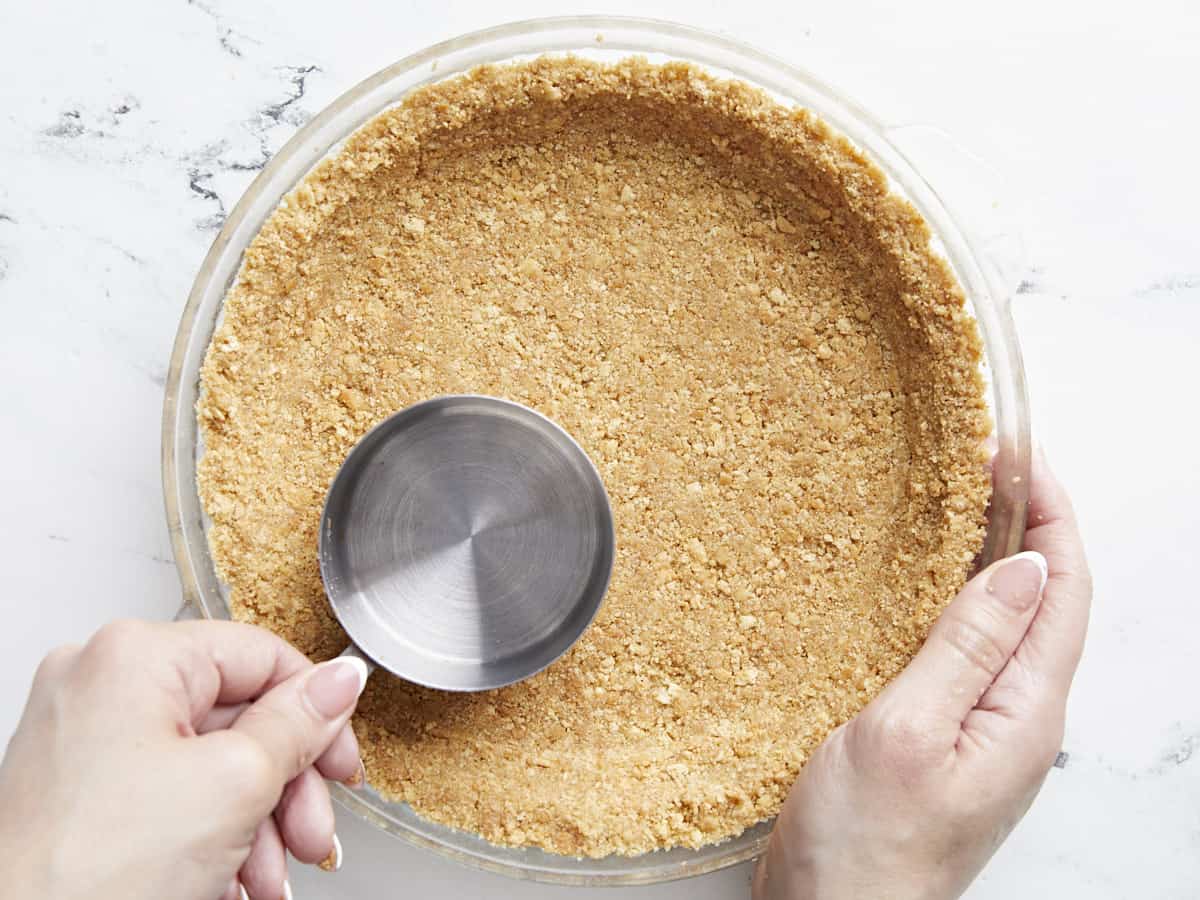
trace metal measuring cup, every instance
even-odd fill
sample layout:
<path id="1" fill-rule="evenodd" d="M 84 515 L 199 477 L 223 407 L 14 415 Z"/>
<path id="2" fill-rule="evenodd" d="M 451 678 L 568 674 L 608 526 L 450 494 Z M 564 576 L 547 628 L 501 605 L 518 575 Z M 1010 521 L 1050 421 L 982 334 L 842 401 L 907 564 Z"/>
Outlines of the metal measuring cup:
<path id="1" fill-rule="evenodd" d="M 477 691 L 505 686 L 541 671 L 569 649 L 593 620 L 607 588 L 616 549 L 611 509 L 600 475 L 580 446 L 556 423 L 519 403 L 478 395 L 448 395 L 417 403 L 382 421 L 355 445 L 338 471 L 327 493 L 319 536 L 320 570 L 332 611 L 354 644 L 346 650 L 409 681 L 447 691 Z"/>

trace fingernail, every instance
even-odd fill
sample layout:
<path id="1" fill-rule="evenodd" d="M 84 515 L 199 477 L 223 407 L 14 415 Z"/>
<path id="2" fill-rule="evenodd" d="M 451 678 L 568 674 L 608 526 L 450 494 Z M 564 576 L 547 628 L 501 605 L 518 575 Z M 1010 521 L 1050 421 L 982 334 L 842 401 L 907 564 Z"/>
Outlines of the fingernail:
<path id="1" fill-rule="evenodd" d="M 1048 568 L 1045 558 L 1037 551 L 1024 551 L 997 563 L 989 575 L 986 587 L 987 592 L 995 595 L 1017 612 L 1027 611 L 1035 604 L 1040 596 L 1048 578 Z"/>
<path id="2" fill-rule="evenodd" d="M 346 712 L 361 694 L 367 678 L 367 668 L 361 659 L 347 656 L 333 659 L 317 665 L 305 684 L 306 695 L 316 711 L 327 719 L 334 719 Z"/>
<path id="3" fill-rule="evenodd" d="M 283 884 L 283 900 L 294 900 L 292 890 L 290 886 L 290 882 L 286 880 Z"/>
<path id="4" fill-rule="evenodd" d="M 339 839 L 335 833 L 333 836 L 333 846 L 328 856 L 317 865 L 320 869 L 327 872 L 335 872 L 339 870 L 342 864 L 343 854 L 342 847 Z"/>
<path id="5" fill-rule="evenodd" d="M 249 896 L 244 886 L 239 881 L 238 888 L 239 896 L 240 900 L 249 900 Z"/>
<path id="6" fill-rule="evenodd" d="M 352 788 L 356 788 L 362 785 L 365 781 L 365 768 L 363 762 L 359 759 L 358 768 L 349 778 L 345 779 L 343 783 L 347 786 Z"/>

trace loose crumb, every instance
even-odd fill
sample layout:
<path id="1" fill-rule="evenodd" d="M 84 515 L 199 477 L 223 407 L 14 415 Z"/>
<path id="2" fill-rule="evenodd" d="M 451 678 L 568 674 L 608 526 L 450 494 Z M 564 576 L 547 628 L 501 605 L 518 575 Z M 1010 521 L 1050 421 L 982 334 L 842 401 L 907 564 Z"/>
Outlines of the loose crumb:
<path id="1" fill-rule="evenodd" d="M 572 652 L 539 676 L 500 691 L 444 694 L 379 674 L 372 678 L 354 721 L 371 785 L 430 818 L 501 843 L 589 856 L 711 844 L 775 814 L 803 763 L 829 731 L 859 711 L 909 660 L 980 550 L 990 488 L 981 449 L 989 427 L 978 370 L 980 343 L 956 279 L 930 248 L 928 228 L 912 207 L 889 192 L 884 174 L 820 120 L 737 82 L 718 81 L 687 65 L 545 59 L 487 68 L 423 88 L 364 126 L 289 195 L 251 243 L 204 364 L 198 418 L 206 447 L 198 477 L 213 552 L 236 618 L 270 627 L 317 660 L 338 654 L 345 642 L 323 595 L 315 550 L 322 497 L 338 465 L 359 437 L 389 413 L 436 394 L 478 391 L 535 406 L 570 431 L 598 465 L 612 500 L 619 550 L 603 610 Z"/>

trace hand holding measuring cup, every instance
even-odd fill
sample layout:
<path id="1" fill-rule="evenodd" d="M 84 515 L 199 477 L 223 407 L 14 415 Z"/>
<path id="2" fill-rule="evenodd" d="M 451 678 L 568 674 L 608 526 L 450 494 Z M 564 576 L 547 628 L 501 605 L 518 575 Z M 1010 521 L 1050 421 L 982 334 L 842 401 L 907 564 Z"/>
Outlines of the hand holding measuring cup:
<path id="1" fill-rule="evenodd" d="M 320 544 L 322 572 L 334 611 L 357 643 L 345 655 L 314 667 L 299 651 L 260 628 L 227 622 L 120 623 L 103 628 L 85 647 L 55 650 L 40 667 L 25 715 L 0 771 L 0 859 L 15 861 L 17 877 L 0 888 L 53 900 L 160 897 L 277 900 L 292 896 L 286 880 L 285 849 L 300 861 L 337 867 L 342 859 L 325 778 L 359 784 L 364 775 L 349 720 L 374 660 L 402 677 L 445 690 L 487 690 L 527 677 L 553 662 L 581 635 L 602 601 L 614 558 L 611 511 L 599 475 L 578 445 L 559 426 L 521 405 L 489 397 L 453 396 L 419 403 L 384 421 L 356 446 L 334 480 L 323 516 Z"/>
<path id="2" fill-rule="evenodd" d="M 123 622 L 104 627 L 83 647 L 63 647 L 50 654 L 38 669 L 24 715 L 0 767 L 0 855 L 6 872 L 0 898 L 118 900 L 211 900 L 247 896 L 252 900 L 287 898 L 285 848 L 302 863 L 341 864 L 326 778 L 357 784 L 363 778 L 357 743 L 347 724 L 367 675 L 360 660 L 342 658 L 317 666 L 281 639 L 252 625 L 209 621 L 166 624 Z"/>

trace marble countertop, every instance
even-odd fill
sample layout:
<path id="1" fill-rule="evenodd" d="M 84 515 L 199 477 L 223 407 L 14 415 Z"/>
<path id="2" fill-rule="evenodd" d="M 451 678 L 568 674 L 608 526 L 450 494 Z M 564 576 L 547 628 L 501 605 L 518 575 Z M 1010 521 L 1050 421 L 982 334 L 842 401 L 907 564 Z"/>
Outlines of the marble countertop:
<path id="1" fill-rule="evenodd" d="M 1076 499 L 1096 574 L 1096 598 L 1088 646 L 1070 706 L 1066 769 L 1053 771 L 1035 807 L 968 895 L 973 900 L 1018 896 L 1158 899 L 1196 897 L 1200 883 L 1200 702 L 1196 694 L 1200 512 L 1195 389 L 1200 328 L 1200 231 L 1196 223 L 1200 15 L 1193 6 L 1156 0 L 1127 7 L 1044 3 L 798 4 L 622 1 L 604 11 L 676 19 L 740 38 L 822 75 L 888 122 L 938 126 L 976 156 L 968 180 L 997 179 L 988 187 L 1021 224 L 1027 252 L 1015 279 L 1014 309 L 1025 353 L 1036 431 Z M 169 350 L 190 282 L 223 217 L 270 155 L 313 113 L 370 73 L 434 41 L 502 21 L 567 11 L 550 2 L 376 2 L 128 0 L 89 4 L 52 1 L 0 9 L 0 305 L 6 320 L 0 335 L 0 460 L 5 496 L 0 542 L 7 575 L 0 647 L 0 736 L 13 729 L 36 661 L 54 644 L 81 639 L 115 616 L 171 617 L 180 599 L 159 492 L 159 415 Z M 582 891 L 514 882 L 464 870 L 389 839 L 342 814 L 338 822 L 348 861 L 339 875 L 293 869 L 297 899 L 448 896 L 566 898 Z M 613 896 L 698 899 L 743 896 L 749 873 L 744 866 L 688 883 L 613 892 Z"/>

